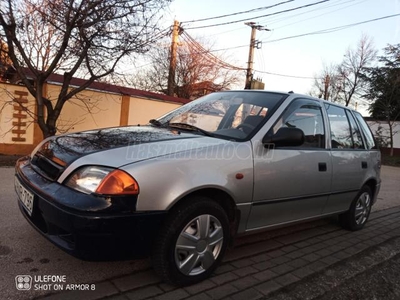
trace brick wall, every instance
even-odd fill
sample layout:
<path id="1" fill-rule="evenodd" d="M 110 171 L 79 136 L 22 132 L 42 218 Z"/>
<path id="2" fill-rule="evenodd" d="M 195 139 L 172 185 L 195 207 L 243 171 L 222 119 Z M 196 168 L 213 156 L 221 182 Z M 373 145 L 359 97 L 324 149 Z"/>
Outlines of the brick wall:
<path id="1" fill-rule="evenodd" d="M 14 142 L 26 142 L 26 133 L 28 115 L 27 112 L 28 98 L 27 100 L 28 92 L 15 90 L 17 91 L 14 91 L 15 97 L 13 100 L 14 104 L 13 106 L 13 110 L 12 135 L 13 133 L 12 140 Z"/>

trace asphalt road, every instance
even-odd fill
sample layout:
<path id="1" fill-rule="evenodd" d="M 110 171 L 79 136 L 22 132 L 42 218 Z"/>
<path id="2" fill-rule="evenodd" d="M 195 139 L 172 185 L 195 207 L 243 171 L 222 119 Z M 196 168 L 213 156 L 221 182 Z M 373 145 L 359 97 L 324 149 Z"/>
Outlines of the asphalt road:
<path id="1" fill-rule="evenodd" d="M 27 294 L 22 295 L 16 288 L 15 279 L 16 275 L 66 275 L 66 283 L 88 284 L 151 268 L 149 259 L 117 262 L 86 262 L 74 258 L 55 247 L 31 227 L 21 215 L 17 206 L 13 185 L 13 168 L 0 168 L 0 201 L 1 205 L 0 212 L 0 266 L 1 270 L 0 285 L 0 299 L 25 299 Z M 400 205 L 400 194 L 398 193 L 400 181 L 400 172 L 399 168 L 383 166 L 382 171 L 383 183 L 378 203 L 374 206 L 373 211 L 380 210 Z M 29 298 L 49 293 L 46 291 L 35 291 L 29 294 Z M 238 242 L 241 244 L 251 242 L 252 238 L 247 237 Z M 291 231 L 290 227 L 284 231 Z"/>

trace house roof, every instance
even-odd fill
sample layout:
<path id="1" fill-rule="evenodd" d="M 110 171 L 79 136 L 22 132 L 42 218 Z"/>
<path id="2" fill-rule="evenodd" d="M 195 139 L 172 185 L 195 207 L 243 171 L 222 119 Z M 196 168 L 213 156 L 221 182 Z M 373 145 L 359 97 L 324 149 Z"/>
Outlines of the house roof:
<path id="1" fill-rule="evenodd" d="M 93 82 L 89 87 L 89 89 L 125 95 L 136 97 L 152 99 L 161 101 L 172 102 L 181 104 L 185 104 L 191 101 L 188 99 L 180 98 L 152 92 L 140 90 L 132 88 L 115 85 L 103 82 Z M 62 84 L 64 79 L 64 75 L 53 73 L 48 77 L 47 82 L 57 84 Z M 84 79 L 73 77 L 71 80 L 70 85 L 75 86 L 81 86 L 87 81 Z M 26 68 L 23 70 L 28 77 L 33 75 L 30 69 Z"/>

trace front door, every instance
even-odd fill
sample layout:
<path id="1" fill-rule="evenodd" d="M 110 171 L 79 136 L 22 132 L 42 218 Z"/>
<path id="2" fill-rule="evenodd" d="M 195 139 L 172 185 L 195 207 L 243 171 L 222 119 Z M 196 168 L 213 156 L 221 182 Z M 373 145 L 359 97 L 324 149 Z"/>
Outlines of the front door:
<path id="1" fill-rule="evenodd" d="M 329 194 L 331 186 L 332 163 L 331 162 L 330 151 L 326 149 L 325 130 L 320 102 L 307 99 L 295 99 L 288 107 L 268 133 L 273 135 L 280 127 L 295 127 L 300 129 L 304 132 L 305 140 L 301 146 L 296 147 L 274 148 L 270 146 L 267 150 L 260 141 L 253 141 L 254 161 L 254 193 L 252 206 L 246 229 L 254 229 L 272 225 L 282 224 L 297 220 L 305 219 L 315 216 L 321 215 Z"/>

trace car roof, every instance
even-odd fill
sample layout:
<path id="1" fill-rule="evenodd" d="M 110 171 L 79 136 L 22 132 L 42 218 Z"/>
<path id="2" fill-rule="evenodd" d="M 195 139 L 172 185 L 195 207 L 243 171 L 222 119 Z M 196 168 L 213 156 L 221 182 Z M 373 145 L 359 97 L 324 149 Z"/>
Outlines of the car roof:
<path id="1" fill-rule="evenodd" d="M 285 95 L 290 96 L 293 98 L 304 97 L 315 100 L 320 101 L 323 103 L 325 103 L 333 105 L 356 112 L 354 109 L 335 102 L 328 101 L 321 98 L 317 98 L 309 95 L 297 93 L 295 93 L 292 91 L 287 92 L 272 90 L 263 90 L 253 89 L 251 90 L 234 90 L 220 91 L 223 92 L 242 92 L 244 91 L 253 93 L 254 92 L 276 93 Z"/>

